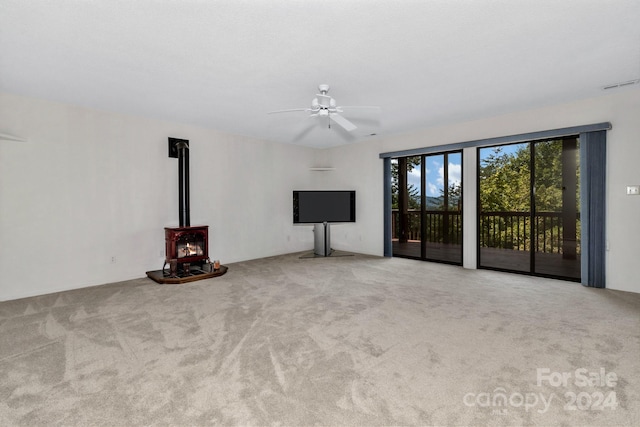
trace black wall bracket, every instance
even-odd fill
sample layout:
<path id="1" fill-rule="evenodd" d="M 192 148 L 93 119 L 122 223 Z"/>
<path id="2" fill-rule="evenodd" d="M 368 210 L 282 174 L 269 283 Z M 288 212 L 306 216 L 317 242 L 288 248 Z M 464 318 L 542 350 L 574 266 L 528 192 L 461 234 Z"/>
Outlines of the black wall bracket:
<path id="1" fill-rule="evenodd" d="M 177 144 L 182 142 L 186 143 L 188 148 L 189 142 L 189 140 L 174 138 L 168 138 L 168 157 L 173 158 L 178 158 L 179 156 Z"/>

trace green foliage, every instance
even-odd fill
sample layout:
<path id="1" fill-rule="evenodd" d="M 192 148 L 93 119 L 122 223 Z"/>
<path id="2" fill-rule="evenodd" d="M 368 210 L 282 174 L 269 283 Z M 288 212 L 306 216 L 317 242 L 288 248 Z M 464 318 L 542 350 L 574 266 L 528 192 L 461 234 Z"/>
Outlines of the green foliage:
<path id="1" fill-rule="evenodd" d="M 481 225 L 481 245 L 486 246 L 530 250 L 531 242 L 525 240 L 529 238 L 531 224 L 528 217 L 508 216 L 509 212 L 531 213 L 531 144 L 521 144 L 512 152 L 505 152 L 504 147 L 493 147 L 488 155 L 481 160 L 479 173 L 480 185 L 480 208 L 483 213 L 493 212 L 502 213 L 486 218 Z M 535 155 L 534 168 L 535 208 L 537 215 L 543 212 L 560 214 L 563 209 L 563 140 L 551 140 L 535 143 Z M 559 251 L 562 224 L 549 218 L 536 218 L 536 245 L 541 244 L 553 251 Z M 579 212 L 579 185 L 576 185 L 576 207 Z M 576 179 L 579 184 L 579 165 L 576 157 Z M 578 222 L 578 237 L 580 227 Z"/>
<path id="2" fill-rule="evenodd" d="M 399 173 L 399 164 L 397 160 L 391 162 L 392 189 L 391 187 L 392 195 L 392 209 L 399 209 L 398 195 L 399 187 L 398 181 Z M 412 184 L 408 184 L 407 187 L 408 197 L 408 209 L 419 209 L 421 205 L 419 188 L 416 187 Z M 420 168 L 421 156 L 414 156 L 412 157 L 407 157 L 407 172 L 411 172 L 413 169 Z"/>
<path id="3" fill-rule="evenodd" d="M 502 147 L 493 147 L 491 153 L 480 164 L 480 196 L 481 210 L 485 212 L 501 212 L 505 211 L 528 212 L 531 208 L 530 197 L 530 159 L 531 153 L 529 144 L 523 144 L 513 153 L 505 153 Z M 535 143 L 535 198 L 536 212 L 558 212 L 562 210 L 562 139 Z"/>
<path id="4" fill-rule="evenodd" d="M 536 156 L 535 161 L 535 181 L 536 187 L 535 202 L 537 211 L 558 212 L 562 210 L 562 140 L 556 140 L 554 141 L 543 142 L 535 145 Z"/>
<path id="5" fill-rule="evenodd" d="M 514 153 L 505 153 L 502 147 L 494 147 L 491 153 L 480 164 L 480 198 L 481 210 L 485 212 L 520 211 L 520 212 L 529 211 L 530 200 L 529 187 L 530 168 L 529 164 L 530 154 L 527 145 L 523 145 Z"/>

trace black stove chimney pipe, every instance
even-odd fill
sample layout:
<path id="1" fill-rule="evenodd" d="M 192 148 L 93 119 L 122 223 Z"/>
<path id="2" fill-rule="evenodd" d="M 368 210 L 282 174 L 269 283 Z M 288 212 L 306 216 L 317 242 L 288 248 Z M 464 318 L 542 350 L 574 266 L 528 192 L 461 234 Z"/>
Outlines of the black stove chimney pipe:
<path id="1" fill-rule="evenodd" d="M 190 215 L 189 174 L 189 141 L 187 140 L 173 138 L 169 138 L 169 157 L 178 157 L 178 161 L 179 195 L 179 227 L 190 227 Z"/>
<path id="2" fill-rule="evenodd" d="M 179 154 L 179 224 L 180 227 L 190 227 L 190 196 L 189 191 L 190 187 L 189 180 L 189 149 L 188 142 L 182 142 L 178 144 Z"/>

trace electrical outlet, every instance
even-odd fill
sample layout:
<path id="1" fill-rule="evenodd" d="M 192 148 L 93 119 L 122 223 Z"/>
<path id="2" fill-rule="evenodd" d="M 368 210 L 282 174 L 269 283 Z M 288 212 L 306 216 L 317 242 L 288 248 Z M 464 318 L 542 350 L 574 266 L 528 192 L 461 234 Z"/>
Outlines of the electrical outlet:
<path id="1" fill-rule="evenodd" d="M 111 259 L 111 263 L 114 264 L 116 263 L 116 256 L 112 256 Z"/>
<path id="2" fill-rule="evenodd" d="M 634 185 L 630 186 L 627 186 L 626 189 L 627 190 L 626 194 L 629 195 L 640 195 L 640 185 Z"/>

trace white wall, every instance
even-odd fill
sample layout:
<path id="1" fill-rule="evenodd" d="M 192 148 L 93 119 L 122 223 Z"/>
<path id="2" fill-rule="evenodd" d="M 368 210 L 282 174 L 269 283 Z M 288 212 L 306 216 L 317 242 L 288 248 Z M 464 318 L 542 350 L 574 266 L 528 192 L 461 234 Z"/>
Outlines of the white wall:
<path id="1" fill-rule="evenodd" d="M 114 114 L 0 93 L 0 132 L 28 138 L 27 142 L 0 141 L 0 301 L 146 276 L 145 271 L 161 269 L 164 258 L 164 226 L 178 226 L 177 159 L 168 158 L 167 137 L 190 139 L 191 193 L 191 225 L 210 225 L 209 255 L 225 263 L 305 250 L 314 247 L 310 227 L 293 227 L 291 214 L 292 189 L 317 187 L 319 177 L 309 170 L 317 150 L 290 145 L 264 142 L 185 125 Z"/>
<path id="2" fill-rule="evenodd" d="M 0 93 L 0 132 L 26 137 L 28 142 L 0 141 L 0 301 L 140 277 L 147 271 L 161 268 L 164 256 L 164 226 L 177 226 L 177 160 L 167 157 L 167 138 L 171 136 L 191 140 L 191 223 L 210 225 L 210 255 L 225 263 L 311 249 L 314 242 L 310 226 L 292 226 L 291 195 L 293 189 L 355 189 L 357 193 L 357 223 L 332 226 L 332 245 L 335 249 L 378 255 L 383 254 L 383 169 L 379 153 L 608 121 L 614 125 L 608 136 L 608 219 L 607 286 L 612 289 L 640 292 L 640 284 L 633 269 L 640 255 L 640 197 L 625 196 L 625 185 L 640 184 L 640 90 L 633 89 L 594 99 L 464 123 L 455 124 L 385 139 L 375 139 L 321 151 L 287 144 L 274 144 L 181 124 L 103 112 Z M 466 164 L 464 183 L 468 197 L 473 175 Z M 327 172 L 309 171 L 312 166 L 333 166 L 336 170 Z M 472 232 L 466 231 L 465 247 L 473 248 Z M 473 260 L 466 260 L 465 267 L 473 267 Z"/>
<path id="3" fill-rule="evenodd" d="M 331 149 L 331 165 L 337 167 L 331 178 L 332 182 L 355 188 L 358 192 L 358 223 L 348 235 L 331 234 L 333 240 L 349 250 L 379 255 L 383 254 L 383 233 L 382 194 L 383 168 L 379 153 L 462 142 L 467 141 L 604 122 L 612 122 L 612 130 L 608 132 L 607 217 L 606 229 L 609 245 L 607 256 L 607 288 L 640 293 L 640 281 L 635 270 L 640 254 L 640 196 L 626 196 L 626 185 L 640 185 L 640 89 L 634 88 L 591 99 L 565 104 L 424 130 L 394 137 L 363 142 Z M 474 211 L 475 168 L 468 159 L 474 157 L 465 152 L 464 179 L 464 198 L 471 197 L 469 211 Z M 475 232 L 466 226 L 474 226 L 468 216 L 469 212 L 465 212 L 465 249 L 465 257 L 471 256 L 475 251 Z M 465 267 L 474 267 L 475 260 L 465 259 Z"/>
<path id="4" fill-rule="evenodd" d="M 324 172 L 324 185 L 326 189 L 337 190 L 356 190 L 356 223 L 331 224 L 331 245 L 334 249 L 376 255 L 383 255 L 382 225 L 383 221 L 383 167 L 378 155 L 380 151 L 371 146 L 362 143 L 346 145 L 338 150 L 324 150 L 332 153 L 332 158 L 328 162 L 329 166 L 335 167 L 334 171 Z"/>

